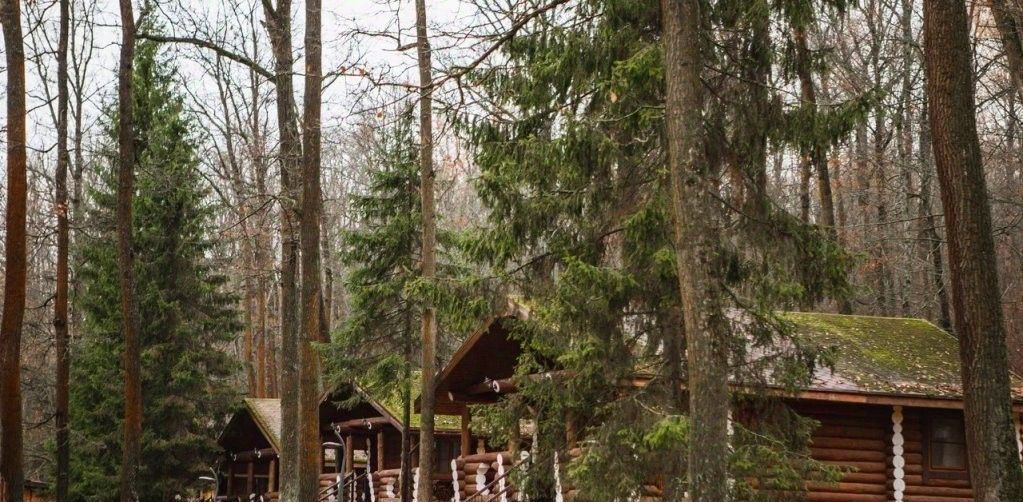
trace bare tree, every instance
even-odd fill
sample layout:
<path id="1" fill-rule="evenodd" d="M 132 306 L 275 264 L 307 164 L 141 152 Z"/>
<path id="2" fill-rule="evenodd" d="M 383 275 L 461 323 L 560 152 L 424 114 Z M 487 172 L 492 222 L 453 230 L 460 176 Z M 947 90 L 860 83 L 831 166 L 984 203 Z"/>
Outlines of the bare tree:
<path id="1" fill-rule="evenodd" d="M 436 225 L 434 184 L 435 174 L 433 163 L 432 101 L 433 85 L 430 42 L 428 34 L 425 0 L 416 0 L 416 16 L 417 56 L 420 91 L 420 144 L 419 148 L 421 205 L 422 216 L 421 273 L 423 281 L 432 281 L 436 275 Z M 419 449 L 418 498 L 419 502 L 433 502 L 434 439 L 435 419 L 435 388 L 437 335 L 436 312 L 434 307 L 428 300 L 422 309 L 421 328 L 422 333 L 421 366 L 422 382 L 421 395 L 421 419 Z"/>
<path id="2" fill-rule="evenodd" d="M 69 372 L 70 368 L 68 307 L 69 303 L 69 254 L 70 234 L 67 180 L 70 160 L 68 146 L 68 107 L 69 101 L 68 80 L 68 54 L 70 23 L 70 0 L 60 0 L 58 48 L 57 52 L 58 70 L 57 160 L 55 179 L 55 198 L 57 217 L 57 246 L 56 287 L 54 309 L 54 322 L 57 363 L 56 374 L 55 418 L 56 436 L 56 497 L 59 502 L 68 501 L 68 486 L 70 459 L 70 449 L 68 424 L 69 402 Z"/>
<path id="3" fill-rule="evenodd" d="M 7 109 L 7 201 L 6 214 L 4 298 L 0 335 L 0 398 L 0 493 L 6 502 L 19 502 L 23 500 L 24 482 L 22 404 L 20 367 L 22 326 L 25 311 L 27 265 L 26 244 L 27 183 L 25 59 L 21 25 L 20 0 L 4 0 L 0 14 L 0 23 L 3 31 L 7 71 L 6 97 Z"/>
<path id="4" fill-rule="evenodd" d="M 934 154 L 947 226 L 952 291 L 953 325 L 959 339 L 967 446 L 973 454 L 969 456 L 969 469 L 975 500 L 989 502 L 1023 499 L 1023 476 L 1013 427 L 1008 360 L 990 210 L 975 117 L 975 94 L 967 12 L 964 2 L 948 0 L 924 0 L 924 42 L 930 126 Z"/>
<path id="5" fill-rule="evenodd" d="M 274 80 L 277 99 L 277 117 L 280 134 L 279 156 L 281 169 L 281 204 L 282 210 L 281 243 L 281 316 L 280 387 L 283 437 L 281 459 L 282 500 L 289 502 L 298 500 L 301 472 L 300 446 L 298 433 L 299 417 L 299 332 L 297 312 L 299 305 L 296 291 L 299 251 L 297 202 L 300 184 L 300 167 L 302 159 L 302 145 L 297 123 L 293 81 L 293 57 L 291 37 L 291 0 L 279 0 L 275 8 L 268 0 L 263 2 L 267 31 L 269 35 L 274 59 Z"/>
<path id="6" fill-rule="evenodd" d="M 305 28 L 305 69 L 303 127 L 302 193 L 300 218 L 302 277 L 301 303 L 302 307 L 302 334 L 299 340 L 299 369 L 300 375 L 298 427 L 300 453 L 298 467 L 300 483 L 298 493 L 300 501 L 314 500 L 317 496 L 322 448 L 319 439 L 320 363 L 312 343 L 326 341 L 321 280 L 320 246 L 320 222 L 322 200 L 320 166 L 321 89 L 322 83 L 321 0 L 306 0 Z"/>

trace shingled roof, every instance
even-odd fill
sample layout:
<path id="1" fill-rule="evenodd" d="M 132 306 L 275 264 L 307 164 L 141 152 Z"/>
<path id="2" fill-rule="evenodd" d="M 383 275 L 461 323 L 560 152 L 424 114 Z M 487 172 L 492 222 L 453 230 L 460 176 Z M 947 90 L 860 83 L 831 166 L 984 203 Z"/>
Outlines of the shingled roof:
<path id="1" fill-rule="evenodd" d="M 281 451 L 281 433 L 282 429 L 281 420 L 281 411 L 280 400 L 275 398 L 246 398 L 244 401 L 246 407 L 263 434 L 271 444 L 276 451 Z"/>
<path id="2" fill-rule="evenodd" d="M 824 347 L 832 347 L 837 350 L 837 360 L 834 369 L 822 368 L 817 370 L 812 390 L 846 393 L 880 394 L 957 400 L 962 398 L 958 344 L 956 338 L 928 321 L 920 319 L 809 313 L 786 313 L 782 315 L 796 326 L 796 336 L 804 341 Z M 1023 382 L 1014 375 L 1012 380 L 1014 397 L 1019 400 L 1023 395 Z"/>

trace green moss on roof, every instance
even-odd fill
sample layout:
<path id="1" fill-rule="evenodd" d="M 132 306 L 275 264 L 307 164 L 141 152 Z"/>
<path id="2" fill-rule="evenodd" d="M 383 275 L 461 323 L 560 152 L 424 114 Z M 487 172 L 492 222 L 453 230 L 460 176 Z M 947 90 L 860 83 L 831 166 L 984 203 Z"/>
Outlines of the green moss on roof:
<path id="1" fill-rule="evenodd" d="M 912 395 L 928 397 L 960 398 L 962 394 L 957 339 L 926 320 L 919 319 L 861 316 L 813 313 L 786 313 L 782 315 L 796 326 L 796 336 L 803 341 L 823 347 L 834 347 L 837 351 L 837 361 L 833 372 L 827 369 L 819 370 L 814 383 L 814 389 L 827 390 Z M 1013 377 L 1014 396 L 1023 396 L 1023 385 Z"/>
<path id="2" fill-rule="evenodd" d="M 370 392 L 360 388 L 360 391 L 364 398 L 381 407 L 398 423 L 402 423 L 403 411 L 403 405 L 399 381 L 391 387 L 389 392 Z M 435 415 L 435 429 L 443 431 L 460 431 L 460 417 L 455 417 L 443 415 Z M 413 411 L 410 416 L 411 428 L 419 428 L 421 424 L 421 415 Z M 416 389 L 421 385 L 420 372 L 416 371 L 411 375 L 412 389 Z M 413 396 L 413 403 L 417 400 L 418 394 Z"/>

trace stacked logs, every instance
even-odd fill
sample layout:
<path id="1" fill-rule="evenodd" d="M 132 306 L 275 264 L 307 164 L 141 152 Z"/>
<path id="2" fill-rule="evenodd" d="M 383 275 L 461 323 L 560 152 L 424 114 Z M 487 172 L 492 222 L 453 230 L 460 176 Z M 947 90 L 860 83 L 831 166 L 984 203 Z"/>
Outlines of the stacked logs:
<path id="1" fill-rule="evenodd" d="M 807 483 L 806 501 L 815 502 L 885 502 L 889 501 L 888 475 L 892 429 L 891 408 L 885 407 L 855 406 L 831 404 L 827 406 L 800 406 L 797 411 L 820 422 L 820 427 L 814 431 L 811 441 L 811 455 L 814 459 L 843 469 L 847 471 L 838 483 Z"/>
<path id="2" fill-rule="evenodd" d="M 943 479 L 931 478 L 924 482 L 923 469 L 923 451 L 924 414 L 933 411 L 916 408 L 905 408 L 903 424 L 904 450 L 903 456 L 905 461 L 904 474 L 905 489 L 904 494 L 904 502 L 968 502 L 973 500 L 973 493 L 969 479 Z"/>
<path id="3" fill-rule="evenodd" d="M 506 502 L 519 500 L 518 493 L 512 485 L 512 481 L 508 475 L 515 462 L 513 454 L 508 451 L 475 454 L 453 460 L 451 464 L 452 470 L 452 483 L 455 493 L 454 500 L 459 501 L 487 502 Z"/>
<path id="4" fill-rule="evenodd" d="M 401 468 L 381 470 L 371 473 L 371 486 L 370 488 L 374 495 L 375 502 L 395 502 L 400 501 L 401 494 L 399 482 L 401 473 Z"/>
<path id="5" fill-rule="evenodd" d="M 581 497 L 579 488 L 572 485 L 571 481 L 565 475 L 567 463 L 568 464 L 583 456 L 584 448 L 576 447 L 568 450 L 567 454 L 556 457 L 557 461 L 555 467 L 557 470 L 556 482 L 559 486 L 565 502 L 582 502 L 585 500 Z M 663 490 L 660 483 L 652 480 L 642 485 L 636 493 L 636 498 L 629 499 L 637 502 L 661 502 L 663 495 Z"/>

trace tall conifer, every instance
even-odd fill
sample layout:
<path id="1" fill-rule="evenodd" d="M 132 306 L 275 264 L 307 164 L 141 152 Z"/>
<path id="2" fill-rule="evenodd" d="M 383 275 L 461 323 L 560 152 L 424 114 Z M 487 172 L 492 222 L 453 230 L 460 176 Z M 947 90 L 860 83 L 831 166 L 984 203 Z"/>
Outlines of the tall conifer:
<path id="1" fill-rule="evenodd" d="M 175 76 L 166 61 L 158 56 L 158 46 L 149 42 L 138 45 L 134 73 L 136 180 L 132 227 L 134 235 L 135 278 L 140 318 L 141 371 L 145 426 L 137 495 L 144 500 L 171 500 L 190 486 L 212 465 L 217 451 L 216 434 L 237 393 L 231 387 L 239 364 L 224 351 L 240 329 L 232 298 L 224 292 L 226 277 L 216 271 L 211 234 L 212 210 L 203 187 L 192 124 L 184 113 L 181 97 L 175 91 Z M 102 500 L 117 492 L 123 398 L 119 357 L 122 344 L 116 257 L 113 248 L 116 181 L 115 127 L 111 126 L 109 139 L 101 160 L 102 181 L 90 191 L 92 203 L 82 244 L 79 277 L 83 286 L 79 304 L 84 316 L 83 335 L 75 352 L 71 382 L 71 422 L 75 424 L 71 479 L 72 500 Z"/>

